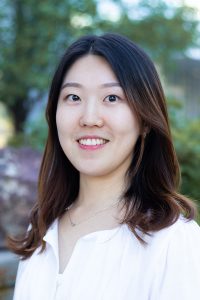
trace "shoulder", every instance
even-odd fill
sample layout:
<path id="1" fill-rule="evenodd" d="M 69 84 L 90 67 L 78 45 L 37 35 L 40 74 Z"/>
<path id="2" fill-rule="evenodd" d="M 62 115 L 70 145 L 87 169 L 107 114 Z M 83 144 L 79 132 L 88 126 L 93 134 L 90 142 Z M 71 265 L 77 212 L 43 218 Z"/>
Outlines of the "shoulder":
<path id="1" fill-rule="evenodd" d="M 158 245 L 157 244 L 166 246 L 169 245 L 179 248 L 180 248 L 181 245 L 193 246 L 195 244 L 194 243 L 200 247 L 200 228 L 198 224 L 193 220 L 188 220 L 182 216 L 180 216 L 178 220 L 173 224 L 168 227 L 165 228 L 156 232 L 151 232 L 149 236 L 147 236 L 145 240 L 153 247 Z"/>
<path id="2" fill-rule="evenodd" d="M 158 241 L 159 237 L 165 241 L 165 245 L 166 249 L 165 249 L 168 261 L 175 265 L 183 264 L 185 261 L 185 268 L 190 268 L 190 263 L 193 268 L 196 263 L 200 264 L 200 228 L 198 224 L 193 220 L 188 220 L 183 217 L 180 217 L 179 220 L 168 228 L 167 228 L 158 234 Z M 165 240 L 165 236 L 162 235 L 166 235 L 166 242 Z"/>
<path id="3" fill-rule="evenodd" d="M 156 233 L 152 238 L 150 247 L 153 247 L 157 256 L 155 263 L 155 278 L 153 291 L 154 297 L 151 299 L 163 299 L 161 300 L 170 299 L 199 299 L 200 273 L 200 228 L 195 221 L 189 221 L 180 216 L 179 220 L 172 225 Z M 156 296 L 159 290 L 159 297 Z"/>
<path id="4" fill-rule="evenodd" d="M 169 229 L 170 236 L 169 234 L 168 245 L 167 249 L 168 257 L 172 260 L 174 264 L 183 264 L 185 261 L 185 268 L 190 268 L 190 263 L 194 268 L 194 264 L 198 263 L 200 266 L 200 228 L 198 224 L 193 220 L 189 221 L 182 217 Z"/>
<path id="5" fill-rule="evenodd" d="M 44 234 L 43 240 L 46 244 L 45 248 L 46 249 L 42 250 L 42 245 L 38 246 L 32 254 L 31 256 L 25 259 L 20 258 L 18 272 L 19 275 L 24 272 L 24 269 L 29 265 L 31 265 L 32 268 L 34 264 L 38 262 L 44 258 L 44 256 L 48 255 L 50 247 L 51 248 L 56 249 L 57 247 L 58 236 L 57 232 L 58 228 L 58 221 L 56 218 L 52 223 L 47 230 L 45 236 Z M 30 230 L 30 224 L 28 230 Z"/>
<path id="6" fill-rule="evenodd" d="M 172 225 L 168 228 L 172 231 L 170 232 L 178 232 L 183 234 L 184 232 L 184 236 L 186 234 L 191 234 L 199 238 L 200 232 L 200 228 L 198 224 L 193 220 L 189 220 L 182 216 L 180 216 L 178 220 Z"/>
<path id="7" fill-rule="evenodd" d="M 178 220 L 173 224 L 158 231 L 153 232 L 149 232 L 149 234 L 143 234 L 140 230 L 136 230 L 137 234 L 144 240 L 145 244 L 140 243 L 136 237 L 132 232 L 128 226 L 129 225 L 124 226 L 125 230 L 121 232 L 123 232 L 125 241 L 130 244 L 130 248 L 138 248 L 140 252 L 144 252 L 145 254 L 149 253 L 149 255 L 163 255 L 163 252 L 167 252 L 165 251 L 171 249 L 177 250 L 183 247 L 189 251 L 195 244 L 195 248 L 199 250 L 200 255 L 200 228 L 198 224 L 193 220 L 189 220 L 180 215 Z"/>
<path id="8" fill-rule="evenodd" d="M 196 274 L 198 274 L 200 282 L 200 228 L 198 224 L 193 220 L 190 221 L 181 216 L 175 223 L 170 226 L 156 232 L 152 232 L 147 235 L 143 236 L 139 233 L 143 239 L 146 243 L 145 245 L 141 244 L 135 237 L 129 229 L 127 232 L 127 241 L 130 246 L 130 257 L 132 260 L 132 253 L 137 250 L 140 255 L 143 264 L 147 265 L 153 270 L 159 274 L 169 274 L 169 277 L 177 272 L 183 271 L 183 273 L 192 272 L 195 270 Z"/>
<path id="9" fill-rule="evenodd" d="M 200 228 L 198 224 L 193 220 L 188 220 L 183 217 L 180 217 L 178 221 L 173 225 L 171 227 L 171 240 L 178 243 L 184 243 L 188 245 L 193 245 L 194 241 L 196 245 L 200 246 Z"/>

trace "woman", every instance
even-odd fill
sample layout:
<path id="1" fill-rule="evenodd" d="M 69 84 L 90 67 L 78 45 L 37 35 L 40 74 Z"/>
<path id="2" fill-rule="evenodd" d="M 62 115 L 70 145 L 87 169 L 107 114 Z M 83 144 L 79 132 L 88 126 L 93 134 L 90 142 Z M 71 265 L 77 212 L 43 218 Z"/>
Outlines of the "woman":
<path id="1" fill-rule="evenodd" d="M 195 215 L 195 208 L 191 201 L 177 192 L 180 177 L 178 163 L 171 138 L 164 94 L 155 67 L 147 55 L 139 47 L 123 36 L 112 34 L 106 34 L 102 36 L 84 36 L 69 47 L 55 72 L 50 91 L 46 114 L 49 127 L 49 132 L 39 178 L 39 197 L 30 217 L 30 227 L 24 239 L 20 241 L 13 240 L 11 244 L 12 249 L 23 258 L 20 263 L 17 276 L 14 300 L 56 300 L 77 300 L 81 299 L 124 300 L 134 299 L 145 300 L 180 300 L 199 299 L 200 273 L 200 229 L 193 219 Z"/>

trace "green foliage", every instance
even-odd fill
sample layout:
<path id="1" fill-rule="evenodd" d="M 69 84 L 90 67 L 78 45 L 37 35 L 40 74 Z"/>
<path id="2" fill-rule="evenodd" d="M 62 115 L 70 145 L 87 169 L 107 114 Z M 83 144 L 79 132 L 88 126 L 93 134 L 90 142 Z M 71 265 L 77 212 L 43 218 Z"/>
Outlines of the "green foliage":
<path id="1" fill-rule="evenodd" d="M 162 0 L 141 0 L 138 4 L 129 6 L 129 10 L 122 10 L 125 12 L 119 21 L 116 28 L 119 32 L 126 35 L 142 46 L 153 59 L 155 61 L 163 66 L 169 66 L 170 60 L 178 55 L 183 55 L 188 48 L 193 45 L 197 45 L 197 38 L 199 34 L 197 30 L 198 22 L 196 18 L 196 12 L 193 8 L 185 6 L 174 7 L 167 4 L 167 2 Z"/>
<path id="2" fill-rule="evenodd" d="M 172 126 L 172 134 L 176 150 L 181 168 L 182 179 L 181 192 L 186 195 L 200 202 L 200 167 L 199 169 L 200 163 L 200 119 L 190 120 L 183 116 L 182 112 L 180 109 L 180 103 L 174 100 L 169 100 L 169 113 Z"/>
<path id="3" fill-rule="evenodd" d="M 26 129 L 24 134 L 26 138 L 27 143 L 33 148 L 43 152 L 47 137 L 47 123 L 43 113 L 39 113 L 36 118 L 35 118 L 31 120 L 27 120 L 25 124 Z"/>

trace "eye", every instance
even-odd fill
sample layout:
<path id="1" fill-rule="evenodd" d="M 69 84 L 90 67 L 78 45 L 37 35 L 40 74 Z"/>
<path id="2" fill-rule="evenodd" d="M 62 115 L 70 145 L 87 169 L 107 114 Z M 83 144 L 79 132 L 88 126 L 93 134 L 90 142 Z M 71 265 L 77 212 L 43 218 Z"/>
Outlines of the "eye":
<path id="1" fill-rule="evenodd" d="M 65 99 L 73 102 L 76 102 L 80 100 L 80 97 L 74 94 L 70 94 L 66 96 Z"/>
<path id="2" fill-rule="evenodd" d="M 111 102 L 115 102 L 121 99 L 117 96 L 115 95 L 109 95 L 104 99 L 107 101 L 113 103 Z"/>

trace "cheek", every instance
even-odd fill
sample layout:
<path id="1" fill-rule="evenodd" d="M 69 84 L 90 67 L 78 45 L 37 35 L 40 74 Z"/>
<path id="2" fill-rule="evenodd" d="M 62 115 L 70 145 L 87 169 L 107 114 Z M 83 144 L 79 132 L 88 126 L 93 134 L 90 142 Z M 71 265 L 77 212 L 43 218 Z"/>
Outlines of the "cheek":
<path id="1" fill-rule="evenodd" d="M 72 124 L 74 119 L 72 115 L 67 111 L 61 107 L 59 107 L 57 108 L 56 117 L 56 123 L 58 134 L 61 134 L 67 132 L 72 128 Z"/>
<path id="2" fill-rule="evenodd" d="M 125 138 L 129 137 L 131 138 L 135 137 L 137 138 L 139 136 L 140 132 L 140 127 L 139 123 L 137 119 L 134 115 L 130 109 L 124 109 L 126 110 L 122 111 L 118 114 L 116 114 L 112 116 L 113 124 L 119 134 Z"/>
<path id="3" fill-rule="evenodd" d="M 65 155 L 68 148 L 69 148 L 68 143 L 68 137 L 70 133 L 69 130 L 70 126 L 69 126 L 68 122 L 64 116 L 63 118 L 63 114 L 58 112 L 56 115 L 56 120 L 57 132 L 59 141 L 62 148 L 65 153 Z"/>
<path id="4" fill-rule="evenodd" d="M 58 132 L 63 126 L 64 116 L 63 110 L 59 107 L 61 106 L 58 105 L 56 113 L 56 124 Z"/>

